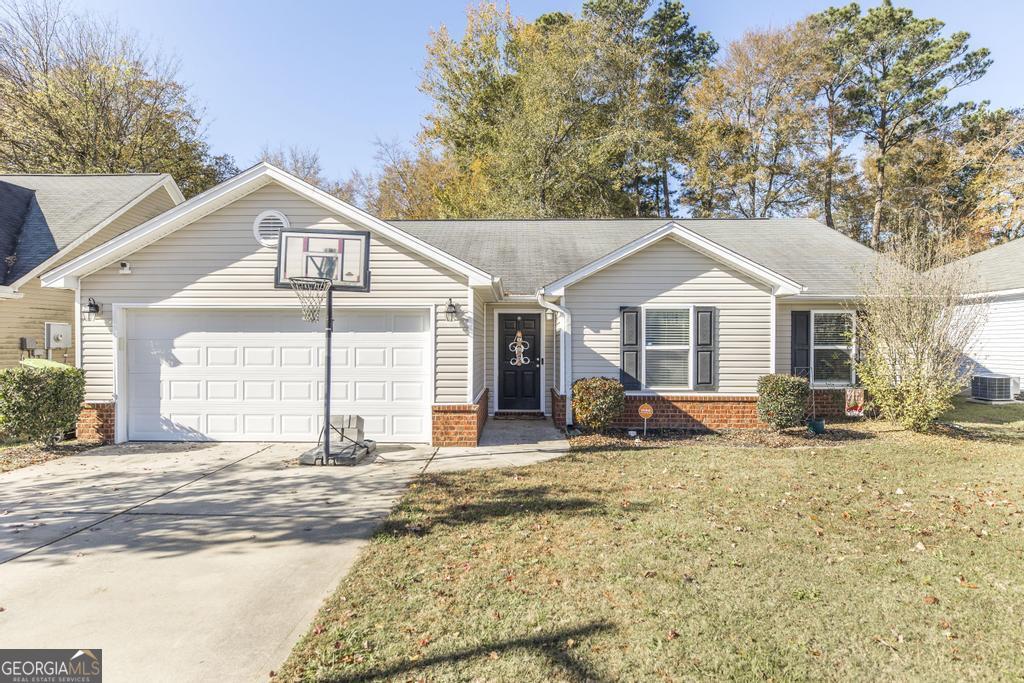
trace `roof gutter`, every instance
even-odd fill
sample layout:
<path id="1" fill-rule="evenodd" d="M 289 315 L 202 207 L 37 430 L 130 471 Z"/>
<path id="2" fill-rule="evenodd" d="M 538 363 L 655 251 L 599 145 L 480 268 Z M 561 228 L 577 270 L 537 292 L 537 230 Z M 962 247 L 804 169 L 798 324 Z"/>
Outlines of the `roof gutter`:
<path id="1" fill-rule="evenodd" d="M 539 305 L 562 316 L 563 323 L 562 330 L 562 341 L 566 340 L 564 335 L 568 334 L 568 343 L 562 343 L 562 351 L 560 355 L 559 378 L 559 384 L 566 396 L 565 416 L 566 422 L 566 428 L 573 425 L 572 391 L 571 380 L 567 383 L 567 374 L 571 379 L 572 341 L 571 337 L 572 323 L 572 316 L 567 308 L 545 300 L 544 289 L 537 290 L 536 299 Z"/>

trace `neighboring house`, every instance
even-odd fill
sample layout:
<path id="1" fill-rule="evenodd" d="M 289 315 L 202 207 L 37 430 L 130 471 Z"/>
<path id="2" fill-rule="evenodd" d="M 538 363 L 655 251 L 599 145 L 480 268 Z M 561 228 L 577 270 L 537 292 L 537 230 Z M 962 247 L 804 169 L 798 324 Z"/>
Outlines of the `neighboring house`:
<path id="1" fill-rule="evenodd" d="M 40 288 L 39 274 L 81 254 L 180 203 L 183 198 L 172 178 L 165 174 L 140 175 L 0 175 L 0 368 L 15 366 L 20 359 L 33 355 L 45 356 L 44 323 L 49 322 L 72 324 L 75 320 L 75 294 L 70 291 Z M 66 340 L 67 347 L 49 351 L 54 360 L 74 364 L 77 335 L 73 324 L 71 339 Z M 22 349 L 22 338 L 37 346 L 34 351 Z"/>
<path id="2" fill-rule="evenodd" d="M 1024 379 L 1024 239 L 1019 239 L 989 249 L 966 258 L 962 262 L 969 270 L 969 275 L 977 281 L 977 291 L 988 301 L 986 319 L 969 353 L 979 372 L 1004 374 Z"/>
<path id="3" fill-rule="evenodd" d="M 383 441 L 431 441 L 436 445 L 474 444 L 488 415 L 501 411 L 544 412 L 564 424 L 572 381 L 591 376 L 619 377 L 628 386 L 630 411 L 643 401 L 655 403 L 654 425 L 703 428 L 754 426 L 757 377 L 772 372 L 808 372 L 817 386 L 842 387 L 853 383 L 850 302 L 856 295 L 859 272 L 876 258 L 869 249 L 812 220 L 382 221 L 268 164 L 261 164 L 43 275 L 44 286 L 75 290 L 83 302 L 93 297 L 101 310 L 83 323 L 82 362 L 87 379 L 86 423 L 101 436 L 119 441 L 191 439 L 308 441 L 317 439 L 322 379 L 322 327 L 301 322 L 294 293 L 275 286 L 279 230 L 342 229 L 369 233 L 369 291 L 335 293 L 333 412 L 363 415 L 368 436 Z M 513 365 L 510 345 L 519 331 L 528 344 L 527 363 Z M 131 274 L 121 274 L 120 262 L 128 262 Z"/>

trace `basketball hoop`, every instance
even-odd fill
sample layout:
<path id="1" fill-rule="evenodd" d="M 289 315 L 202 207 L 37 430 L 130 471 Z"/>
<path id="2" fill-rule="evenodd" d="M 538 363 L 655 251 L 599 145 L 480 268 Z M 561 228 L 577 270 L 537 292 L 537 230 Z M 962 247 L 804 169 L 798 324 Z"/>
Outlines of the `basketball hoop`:
<path id="1" fill-rule="evenodd" d="M 325 297 L 333 284 L 329 278 L 308 277 L 291 277 L 289 282 L 300 303 L 302 319 L 308 322 L 318 322 Z"/>

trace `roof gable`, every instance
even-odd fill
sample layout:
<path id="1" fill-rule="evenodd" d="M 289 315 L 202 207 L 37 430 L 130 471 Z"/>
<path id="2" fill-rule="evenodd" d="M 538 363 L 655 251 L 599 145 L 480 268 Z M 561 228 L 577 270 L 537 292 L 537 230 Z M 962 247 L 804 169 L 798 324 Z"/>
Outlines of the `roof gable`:
<path id="1" fill-rule="evenodd" d="M 94 272 L 171 233 L 212 212 L 224 207 L 271 182 L 275 182 L 303 197 L 344 218 L 403 245 L 444 266 L 467 276 L 472 285 L 500 287 L 500 281 L 484 271 L 337 198 L 265 162 L 256 165 L 232 178 L 71 261 L 43 275 L 43 286 L 60 287 L 72 286 L 72 279 Z"/>
<path id="2" fill-rule="evenodd" d="M 559 279 L 548 284 L 543 289 L 546 296 L 561 296 L 567 287 L 601 271 L 610 266 L 621 261 L 642 250 L 665 239 L 673 239 L 712 259 L 729 266 L 754 279 L 771 286 L 776 293 L 787 294 L 796 294 L 804 291 L 802 285 L 704 237 L 674 222 L 670 222 L 640 238 L 610 253 Z"/>
<path id="3" fill-rule="evenodd" d="M 982 292 L 990 293 L 1024 289 L 1024 237 L 988 249 L 965 258 L 960 262 L 969 268 L 971 276 L 976 279 Z"/>

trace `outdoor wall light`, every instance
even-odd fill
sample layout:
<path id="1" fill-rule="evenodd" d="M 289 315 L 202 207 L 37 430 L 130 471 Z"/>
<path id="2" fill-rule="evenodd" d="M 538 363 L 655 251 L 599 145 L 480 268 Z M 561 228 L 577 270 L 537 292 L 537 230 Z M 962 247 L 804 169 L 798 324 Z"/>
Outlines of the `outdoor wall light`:
<path id="1" fill-rule="evenodd" d="M 458 311 L 457 307 L 453 302 L 452 298 L 449 298 L 446 307 L 445 312 L 446 320 L 450 322 L 456 320 L 458 316 Z"/>
<path id="2" fill-rule="evenodd" d="M 85 312 L 85 319 L 88 321 L 94 321 L 96 316 L 100 311 L 100 306 L 93 297 L 89 297 Z"/>

